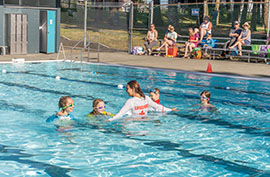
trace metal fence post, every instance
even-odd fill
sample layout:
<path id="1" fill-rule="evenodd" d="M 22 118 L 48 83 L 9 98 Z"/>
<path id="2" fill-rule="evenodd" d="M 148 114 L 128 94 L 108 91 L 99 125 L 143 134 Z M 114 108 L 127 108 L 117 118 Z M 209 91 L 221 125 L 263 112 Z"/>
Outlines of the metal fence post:
<path id="1" fill-rule="evenodd" d="M 84 48 L 86 48 L 87 43 L 86 45 L 87 35 L 87 0 L 85 0 L 85 5 L 84 9 L 85 7 L 84 21 Z"/>
<path id="2" fill-rule="evenodd" d="M 269 37 L 269 33 L 270 21 L 270 0 L 268 2 L 268 18 L 267 31 L 267 39 Z"/>
<path id="3" fill-rule="evenodd" d="M 133 26 L 134 10 L 133 6 L 133 2 L 130 2 L 129 18 L 129 30 L 128 28 L 129 32 L 128 45 L 128 53 L 131 53 L 132 49 L 132 40 Z"/>
<path id="4" fill-rule="evenodd" d="M 154 2 L 152 1 L 150 2 L 149 3 L 149 8 L 148 23 L 148 29 L 150 29 L 150 25 L 153 24 L 153 14 Z"/>

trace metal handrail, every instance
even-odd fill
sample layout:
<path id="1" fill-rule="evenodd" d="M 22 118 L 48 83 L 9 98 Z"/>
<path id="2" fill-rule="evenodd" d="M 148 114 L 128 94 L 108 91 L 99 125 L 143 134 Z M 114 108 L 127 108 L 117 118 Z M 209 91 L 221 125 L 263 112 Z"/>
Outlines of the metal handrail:
<path id="1" fill-rule="evenodd" d="M 83 41 L 84 37 L 80 39 L 70 50 L 70 61 L 72 62 L 73 61 L 72 52 L 75 48 L 77 48 L 78 45 Z M 87 45 L 91 44 L 90 43 L 90 37 L 91 36 L 87 35 L 88 39 L 88 44 Z"/>
<path id="2" fill-rule="evenodd" d="M 98 47 L 97 52 L 98 52 L 97 54 L 97 58 L 96 58 L 98 63 L 99 61 L 100 63 L 100 36 L 98 35 L 99 36 L 95 36 L 92 38 L 92 42 L 93 41 L 97 40 Z M 88 53 L 87 58 L 88 60 L 86 61 L 89 61 L 90 55 L 90 51 L 91 37 L 87 46 L 86 46 L 88 50 L 87 51 Z M 82 52 L 83 48 L 81 51 L 81 55 L 82 57 Z M 82 59 L 81 57 L 81 61 L 82 63 Z"/>
<path id="3" fill-rule="evenodd" d="M 82 62 L 83 54 L 82 56 L 83 50 L 85 50 L 87 49 L 88 54 L 87 57 L 87 61 L 89 61 L 90 55 L 90 49 L 91 39 L 89 35 L 87 35 L 88 39 L 87 45 L 85 47 L 81 48 L 80 55 L 80 60 L 82 64 Z M 95 36 L 92 38 L 92 42 L 93 41 L 97 40 L 98 47 L 97 51 L 98 49 L 97 59 L 96 57 L 98 63 L 100 60 L 100 36 Z M 70 59 L 71 63 L 73 61 L 72 52 L 74 49 L 79 48 L 81 47 L 77 47 L 83 40 L 85 38 L 81 38 L 70 50 Z"/>

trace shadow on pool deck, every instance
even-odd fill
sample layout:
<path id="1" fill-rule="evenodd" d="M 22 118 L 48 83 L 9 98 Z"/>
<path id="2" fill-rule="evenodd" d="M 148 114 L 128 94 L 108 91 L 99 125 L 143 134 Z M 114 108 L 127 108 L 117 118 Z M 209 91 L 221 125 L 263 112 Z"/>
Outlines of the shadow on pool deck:
<path id="1" fill-rule="evenodd" d="M 199 72 L 204 72 L 205 74 L 209 62 L 212 66 L 213 73 L 218 74 L 234 75 L 241 76 L 259 77 L 270 78 L 270 66 L 262 63 L 254 63 L 240 62 L 224 60 L 200 60 L 177 58 L 169 58 L 149 56 L 140 56 L 130 55 L 126 53 L 120 52 L 115 53 L 100 53 L 100 63 L 134 66 L 153 68 L 168 69 L 184 71 Z M 0 56 L 0 61 L 10 61 L 14 58 L 25 58 L 26 61 L 45 60 L 53 60 L 57 58 L 57 54 L 30 54 L 26 55 L 13 55 Z M 74 52 L 73 57 L 79 59 L 79 53 Z M 69 60 L 69 49 L 66 52 L 67 59 Z M 63 59 L 63 55 L 60 55 L 59 59 Z M 92 57 L 96 55 L 92 53 Z"/>

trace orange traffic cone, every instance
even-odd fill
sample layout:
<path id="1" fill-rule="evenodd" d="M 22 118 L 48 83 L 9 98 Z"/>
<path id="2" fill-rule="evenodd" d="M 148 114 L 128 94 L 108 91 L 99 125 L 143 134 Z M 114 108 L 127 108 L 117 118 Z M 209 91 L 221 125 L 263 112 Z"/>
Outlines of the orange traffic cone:
<path id="1" fill-rule="evenodd" d="M 206 72 L 208 73 L 212 73 L 212 68 L 211 63 L 208 63 L 208 66 Z"/>

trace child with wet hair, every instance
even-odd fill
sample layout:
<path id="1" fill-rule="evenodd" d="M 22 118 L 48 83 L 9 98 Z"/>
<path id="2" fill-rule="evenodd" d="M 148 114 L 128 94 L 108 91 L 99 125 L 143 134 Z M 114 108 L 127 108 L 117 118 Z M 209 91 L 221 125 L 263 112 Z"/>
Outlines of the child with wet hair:
<path id="1" fill-rule="evenodd" d="M 61 97 L 58 103 L 58 104 L 60 111 L 53 115 L 49 117 L 46 121 L 47 123 L 52 122 L 57 125 L 61 126 L 70 125 L 70 122 L 74 122 L 72 121 L 76 120 L 72 114 L 69 113 L 73 112 L 74 106 L 74 102 L 72 98 L 68 96 L 64 96 L 62 97 Z"/>
<path id="2" fill-rule="evenodd" d="M 154 88 L 154 89 L 150 91 L 150 97 L 155 103 L 160 104 L 160 90 L 158 88 Z"/>
<path id="3" fill-rule="evenodd" d="M 202 91 L 200 95 L 201 107 L 202 108 L 210 107 L 215 108 L 215 106 L 209 103 L 211 102 L 209 101 L 211 96 L 211 93 L 209 91 L 205 90 L 203 91 Z"/>
<path id="4" fill-rule="evenodd" d="M 114 115 L 109 112 L 106 112 L 105 109 L 105 104 L 103 100 L 101 99 L 96 99 L 93 102 L 92 108 L 93 107 L 92 113 L 91 111 L 88 115 L 89 118 L 89 116 L 91 117 L 99 115 L 105 115 L 112 116 Z"/>

